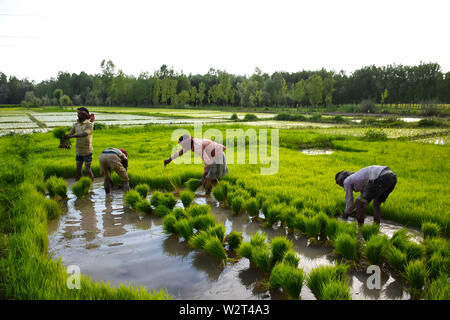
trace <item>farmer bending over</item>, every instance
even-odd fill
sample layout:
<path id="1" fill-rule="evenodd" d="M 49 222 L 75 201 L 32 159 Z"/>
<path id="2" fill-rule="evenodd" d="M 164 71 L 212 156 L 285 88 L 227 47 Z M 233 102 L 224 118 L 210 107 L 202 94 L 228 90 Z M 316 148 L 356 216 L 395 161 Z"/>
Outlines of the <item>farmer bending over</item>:
<path id="1" fill-rule="evenodd" d="M 85 167 L 89 176 L 93 181 L 94 177 L 91 168 L 93 148 L 92 143 L 93 123 L 95 118 L 94 114 L 90 114 L 87 108 L 82 107 L 77 109 L 78 119 L 71 129 L 68 135 L 66 135 L 65 139 L 73 138 L 77 138 L 76 149 L 76 162 L 77 166 L 76 179 L 77 181 L 81 178 L 83 162 L 85 163 Z"/>
<path id="2" fill-rule="evenodd" d="M 363 168 L 355 173 L 348 171 L 342 171 L 336 174 L 335 179 L 337 184 L 343 187 L 346 193 L 346 207 L 344 215 L 344 219 L 350 216 L 356 217 L 359 224 L 363 224 L 365 217 L 364 209 L 373 199 L 373 214 L 375 223 L 380 224 L 381 216 L 381 203 L 385 202 L 389 195 L 395 187 L 397 180 L 396 175 L 391 171 L 389 167 L 373 165 Z M 362 193 L 356 200 L 354 205 L 353 201 L 353 191 L 360 192 Z"/>
<path id="3" fill-rule="evenodd" d="M 165 166 L 178 157 L 190 150 L 200 155 L 205 164 L 202 178 L 200 182 L 203 185 L 207 192 L 210 192 L 212 186 L 218 183 L 218 179 L 222 177 L 228 173 L 228 168 L 226 163 L 224 151 L 226 150 L 226 147 L 213 141 L 205 139 L 194 138 L 186 134 L 179 138 L 178 143 L 182 146 L 181 150 L 173 155 L 168 159 L 163 160 Z"/>
<path id="4" fill-rule="evenodd" d="M 123 149 L 111 148 L 103 150 L 99 158 L 101 172 L 104 177 L 104 186 L 106 194 L 110 193 L 112 185 L 112 181 L 110 172 L 113 170 L 116 172 L 121 179 L 123 183 L 123 189 L 125 192 L 129 190 L 129 179 L 127 174 L 128 160 L 127 152 Z"/>

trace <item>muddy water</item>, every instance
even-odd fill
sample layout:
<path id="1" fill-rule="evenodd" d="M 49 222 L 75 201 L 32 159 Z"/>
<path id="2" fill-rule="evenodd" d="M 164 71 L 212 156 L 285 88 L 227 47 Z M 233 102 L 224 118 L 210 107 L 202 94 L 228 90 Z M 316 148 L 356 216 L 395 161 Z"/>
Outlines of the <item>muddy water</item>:
<path id="1" fill-rule="evenodd" d="M 202 251 L 191 249 L 175 235 L 168 235 L 163 232 L 161 218 L 142 215 L 124 205 L 122 191 L 114 190 L 110 196 L 105 196 L 101 180 L 96 180 L 89 195 L 82 199 L 77 199 L 69 190 L 69 197 L 65 204 L 64 214 L 58 219 L 49 224 L 49 254 L 54 258 L 60 257 L 64 265 L 78 265 L 83 273 L 87 274 L 96 280 L 103 280 L 115 285 L 121 283 L 142 285 L 149 289 L 166 288 L 175 299 L 283 299 L 288 298 L 280 292 L 265 291 L 256 284 L 264 278 L 258 269 L 250 265 L 246 258 L 223 266 L 214 258 Z M 227 233 L 233 230 L 242 232 L 245 239 L 262 229 L 270 238 L 280 235 L 285 235 L 293 241 L 295 250 L 300 258 L 300 266 L 307 275 L 315 266 L 334 263 L 331 248 L 317 247 L 307 247 L 307 240 L 279 229 L 262 228 L 260 223 L 252 222 L 247 215 L 232 216 L 229 210 L 220 207 L 213 197 L 205 197 L 204 193 L 198 192 L 195 202 L 201 204 L 210 204 L 216 220 L 225 223 Z M 352 272 L 348 278 L 352 289 L 353 299 L 408 299 L 409 295 L 405 292 L 400 283 L 388 275 L 382 275 L 382 290 L 368 290 L 366 284 L 368 276 L 363 272 Z M 398 229 L 399 226 L 382 223 L 382 231 L 389 234 Z M 301 292 L 302 299 L 314 299 L 313 293 L 304 285 Z M 183 206 L 179 200 L 176 206 Z M 69 186 L 75 182 L 69 180 Z"/>

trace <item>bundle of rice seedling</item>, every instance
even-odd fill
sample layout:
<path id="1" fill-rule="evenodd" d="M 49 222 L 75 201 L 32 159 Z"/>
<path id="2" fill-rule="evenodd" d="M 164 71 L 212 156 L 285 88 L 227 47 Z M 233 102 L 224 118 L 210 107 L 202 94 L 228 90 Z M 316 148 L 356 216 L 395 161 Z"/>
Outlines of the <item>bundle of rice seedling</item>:
<path id="1" fill-rule="evenodd" d="M 157 207 L 160 203 L 161 205 L 162 197 L 163 199 L 163 195 L 162 193 L 158 191 L 154 191 L 151 195 L 150 202 L 154 207 Z"/>
<path id="2" fill-rule="evenodd" d="M 313 269 L 308 275 L 306 283 L 308 287 L 319 301 L 322 299 L 323 287 L 329 282 L 334 280 L 343 283 L 347 271 L 349 266 L 345 264 L 337 264 L 333 266 L 320 266 Z"/>
<path id="3" fill-rule="evenodd" d="M 222 224 L 216 224 L 216 225 L 211 227 L 207 229 L 207 232 L 211 235 L 213 235 L 217 237 L 222 243 L 224 242 L 225 232 L 226 230 L 224 225 Z"/>
<path id="4" fill-rule="evenodd" d="M 266 220 L 267 224 L 271 226 L 279 221 L 280 221 L 282 213 L 285 207 L 285 205 L 283 204 L 274 204 L 270 206 L 267 211 Z"/>
<path id="5" fill-rule="evenodd" d="M 164 205 L 160 204 L 154 209 L 153 213 L 157 216 L 159 217 L 163 217 L 171 213 L 171 210 L 167 207 Z"/>
<path id="6" fill-rule="evenodd" d="M 187 241 L 188 241 L 193 234 L 193 228 L 192 221 L 189 219 L 181 219 L 177 221 L 173 226 L 177 233 Z"/>
<path id="7" fill-rule="evenodd" d="M 436 252 L 431 255 L 427 262 L 427 267 L 429 271 L 431 279 L 432 278 L 437 278 L 440 274 L 444 274 L 445 275 L 450 274 L 450 258 L 449 256 L 445 257 L 441 254 L 438 252 Z"/>
<path id="8" fill-rule="evenodd" d="M 427 285 L 427 289 L 425 293 L 425 299 L 430 300 L 450 300 L 450 287 L 448 284 L 448 276 L 443 274 L 441 274 L 438 278 L 432 281 Z"/>
<path id="9" fill-rule="evenodd" d="M 305 220 L 305 232 L 309 237 L 317 239 L 320 233 L 321 229 L 321 224 L 319 218 L 315 217 L 306 217 Z"/>
<path id="10" fill-rule="evenodd" d="M 70 139 L 65 139 L 65 137 L 68 133 L 67 128 L 63 127 L 57 127 L 59 128 L 55 128 L 52 132 L 54 137 L 60 140 L 59 148 L 70 149 L 72 143 Z"/>
<path id="11" fill-rule="evenodd" d="M 288 206 L 284 208 L 281 215 L 281 221 L 285 221 L 288 228 L 294 229 L 295 227 L 296 218 L 297 214 L 298 214 L 296 209 Z"/>
<path id="12" fill-rule="evenodd" d="M 270 272 L 271 264 L 270 253 L 268 247 L 253 246 L 251 256 L 251 261 L 255 263 L 263 272 L 268 273 Z"/>
<path id="13" fill-rule="evenodd" d="M 46 188 L 51 198 L 52 197 L 53 198 L 57 195 L 61 197 L 62 198 L 66 198 L 67 196 L 67 182 L 62 178 L 54 176 L 51 176 L 46 182 Z"/>
<path id="14" fill-rule="evenodd" d="M 445 257 L 450 256 L 450 241 L 447 240 L 442 238 L 431 238 L 429 237 L 424 239 L 423 243 L 425 247 L 427 257 L 431 257 L 432 254 L 437 252 Z"/>
<path id="15" fill-rule="evenodd" d="M 227 235 L 225 240 L 228 244 L 230 250 L 235 250 L 240 247 L 243 239 L 242 232 L 231 231 L 228 235 Z"/>
<path id="16" fill-rule="evenodd" d="M 190 217 L 188 213 L 182 208 L 175 208 L 173 211 L 173 213 L 175 216 L 177 220 L 184 218 L 188 218 Z"/>
<path id="17" fill-rule="evenodd" d="M 189 245 L 195 248 L 200 249 L 204 249 L 205 244 L 207 240 L 211 238 L 211 235 L 209 234 L 205 231 L 201 230 L 192 236 L 189 240 Z"/>
<path id="18" fill-rule="evenodd" d="M 327 224 L 325 228 L 325 234 L 329 240 L 333 240 L 336 238 L 338 229 L 339 221 L 335 219 L 330 219 Z"/>
<path id="19" fill-rule="evenodd" d="M 284 257 L 285 254 L 291 249 L 292 249 L 293 243 L 285 237 L 279 236 L 280 237 L 276 237 L 272 238 L 271 243 L 271 248 L 273 263 L 274 264 L 281 261 Z"/>
<path id="20" fill-rule="evenodd" d="M 245 209 L 248 215 L 254 217 L 259 215 L 259 206 L 257 201 L 255 198 L 251 198 L 246 201 L 245 202 Z"/>
<path id="21" fill-rule="evenodd" d="M 246 258 L 250 260 L 251 260 L 252 256 L 252 252 L 253 246 L 249 243 L 251 242 L 243 242 L 236 251 L 239 256 Z"/>
<path id="22" fill-rule="evenodd" d="M 405 242 L 405 246 L 403 252 L 405 252 L 407 256 L 408 261 L 416 259 L 424 258 L 426 250 L 424 246 L 420 244 L 418 244 L 412 241 Z"/>
<path id="23" fill-rule="evenodd" d="M 379 230 L 379 226 L 377 223 L 373 223 L 371 224 L 365 224 L 361 226 L 360 227 L 361 234 L 365 240 L 366 241 L 368 241 L 369 240 L 371 236 L 378 234 L 380 229 Z"/>
<path id="24" fill-rule="evenodd" d="M 274 289 L 280 287 L 291 297 L 298 300 L 302 288 L 304 277 L 303 270 L 283 263 L 276 264 L 271 273 L 269 281 L 271 289 Z"/>
<path id="25" fill-rule="evenodd" d="M 169 233 L 175 233 L 176 231 L 174 227 L 174 226 L 177 221 L 175 214 L 171 213 L 172 214 L 165 215 L 162 222 L 164 232 Z"/>
<path id="26" fill-rule="evenodd" d="M 227 189 L 227 185 L 225 184 L 221 181 L 216 185 L 212 191 L 212 193 L 216 199 L 218 201 L 222 203 L 226 198 Z"/>
<path id="27" fill-rule="evenodd" d="M 231 204 L 232 212 L 235 214 L 239 214 L 242 210 L 244 202 L 243 198 L 239 196 L 235 196 L 237 197 L 233 197 Z"/>
<path id="28" fill-rule="evenodd" d="M 196 179 L 190 178 L 185 184 L 188 189 L 193 192 L 194 192 L 199 188 L 201 184 L 200 183 L 200 179 Z"/>
<path id="29" fill-rule="evenodd" d="M 297 268 L 300 260 L 300 258 L 298 258 L 296 254 L 293 250 L 288 250 L 290 251 L 286 252 L 282 261 L 283 264 L 286 264 L 294 267 Z"/>
<path id="30" fill-rule="evenodd" d="M 429 273 L 424 262 L 420 260 L 413 260 L 415 261 L 411 261 L 406 265 L 404 273 L 405 274 L 405 278 L 408 283 L 413 289 L 417 290 L 421 290 L 424 286 Z"/>
<path id="31" fill-rule="evenodd" d="M 187 214 L 191 216 L 192 217 L 194 217 L 202 215 L 209 214 L 210 210 L 210 206 L 209 205 L 205 205 L 191 204 L 186 210 Z"/>
<path id="32" fill-rule="evenodd" d="M 305 225 L 306 223 L 306 218 L 303 214 L 299 214 L 299 213 L 295 216 L 294 221 L 294 228 L 300 231 L 300 232 L 305 233 L 306 229 Z"/>
<path id="33" fill-rule="evenodd" d="M 206 241 L 204 245 L 204 250 L 208 253 L 212 255 L 221 260 L 225 260 L 227 258 L 225 249 L 224 248 L 221 241 L 216 237 L 213 236 L 206 240 Z"/>
<path id="34" fill-rule="evenodd" d="M 357 238 L 350 235 L 346 233 L 342 233 L 338 234 L 334 242 L 335 248 L 335 253 L 339 254 L 340 255 L 349 260 L 352 260 L 357 261 L 358 259 L 358 246 L 359 246 Z"/>
<path id="35" fill-rule="evenodd" d="M 125 203 L 129 205 L 134 208 L 135 208 L 136 204 L 141 201 L 143 200 L 140 195 L 136 190 L 128 190 L 126 194 L 125 195 Z"/>
<path id="36" fill-rule="evenodd" d="M 143 212 L 147 214 L 152 214 L 153 210 L 149 201 L 148 202 L 145 198 L 135 203 L 134 207 L 139 211 Z"/>
<path id="37" fill-rule="evenodd" d="M 342 281 L 334 279 L 331 279 L 331 280 L 325 283 L 322 288 L 321 299 L 324 300 L 352 300 L 352 296 L 350 290 L 350 288 L 347 281 Z"/>
<path id="38" fill-rule="evenodd" d="M 372 265 L 381 265 L 383 257 L 384 257 L 384 253 L 388 246 L 389 240 L 386 236 L 378 235 L 372 235 L 366 243 L 365 249 L 365 253 L 369 261 Z"/>
<path id="39" fill-rule="evenodd" d="M 159 201 L 159 205 L 163 205 L 170 209 L 173 209 L 176 204 L 177 200 L 175 196 L 171 193 L 170 192 L 166 193 L 163 193 L 160 198 Z"/>
<path id="40" fill-rule="evenodd" d="M 386 251 L 386 259 L 389 265 L 400 273 L 402 273 L 407 263 L 407 258 L 406 254 L 392 245 L 390 245 Z"/>
<path id="41" fill-rule="evenodd" d="M 148 185 L 146 184 L 138 184 L 135 189 L 140 195 L 143 199 L 147 199 L 146 198 L 150 189 Z"/>
<path id="42" fill-rule="evenodd" d="M 250 239 L 250 244 L 254 247 L 261 247 L 268 248 L 267 239 L 267 237 L 265 233 L 261 232 L 256 232 Z"/>
<path id="43" fill-rule="evenodd" d="M 409 235 L 406 229 L 405 228 L 401 228 L 395 232 L 394 233 L 390 240 L 390 243 L 397 248 L 403 251 L 405 250 L 407 245 L 409 241 Z"/>
<path id="44" fill-rule="evenodd" d="M 194 228 L 198 230 L 205 230 L 211 227 L 215 226 L 216 222 L 214 217 L 209 214 L 205 214 L 207 215 L 200 215 L 192 218 Z"/>
<path id="45" fill-rule="evenodd" d="M 298 198 L 296 199 L 292 202 L 292 205 L 298 210 L 296 211 L 301 211 L 304 207 L 304 203 L 303 199 Z"/>
<path id="46" fill-rule="evenodd" d="M 183 204 L 184 208 L 185 208 L 189 207 L 193 200 L 195 196 L 196 195 L 192 192 L 187 190 L 184 191 L 180 193 L 180 198 Z"/>
<path id="47" fill-rule="evenodd" d="M 424 238 L 435 237 L 439 237 L 440 233 L 440 227 L 438 224 L 430 222 L 423 222 L 421 227 L 423 234 Z"/>
<path id="48" fill-rule="evenodd" d="M 72 186 L 72 190 L 74 194 L 78 197 L 84 196 L 87 195 L 92 185 L 92 180 L 88 177 L 82 177 L 79 181 Z"/>
<path id="49" fill-rule="evenodd" d="M 62 212 L 60 204 L 56 201 L 52 199 L 49 199 L 45 198 L 43 203 L 45 210 L 47 213 L 47 219 L 50 220 L 51 220 L 59 216 L 61 213 Z"/>

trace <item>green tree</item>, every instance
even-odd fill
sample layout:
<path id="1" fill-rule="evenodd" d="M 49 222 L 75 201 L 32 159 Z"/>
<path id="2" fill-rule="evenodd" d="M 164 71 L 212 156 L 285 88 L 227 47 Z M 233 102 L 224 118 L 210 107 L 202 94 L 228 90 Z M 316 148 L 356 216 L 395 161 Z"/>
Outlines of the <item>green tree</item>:
<path id="1" fill-rule="evenodd" d="M 56 99 L 58 104 L 60 108 L 62 108 L 61 99 L 61 98 L 63 95 L 63 91 L 60 89 L 56 89 L 53 94 L 54 98 Z"/>
<path id="2" fill-rule="evenodd" d="M 317 74 L 316 74 L 308 78 L 306 85 L 306 89 L 310 103 L 314 106 L 318 108 L 318 106 L 322 103 L 323 81 L 321 76 Z"/>
<path id="3" fill-rule="evenodd" d="M 381 95 L 381 103 L 384 104 L 386 99 L 387 99 L 387 98 L 389 94 L 387 89 L 385 89 L 383 93 Z"/>
<path id="4" fill-rule="evenodd" d="M 302 79 L 295 83 L 296 84 L 292 87 L 290 97 L 291 95 L 291 99 L 295 102 L 297 106 L 302 103 L 303 99 L 305 98 L 306 92 L 305 85 L 305 81 Z"/>

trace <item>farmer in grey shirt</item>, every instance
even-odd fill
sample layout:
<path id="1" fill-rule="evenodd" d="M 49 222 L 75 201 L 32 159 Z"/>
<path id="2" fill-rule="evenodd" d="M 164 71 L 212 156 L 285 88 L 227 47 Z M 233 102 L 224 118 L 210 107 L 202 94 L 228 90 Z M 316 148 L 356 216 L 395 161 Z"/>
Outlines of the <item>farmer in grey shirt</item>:
<path id="1" fill-rule="evenodd" d="M 346 193 L 346 207 L 344 217 L 355 216 L 359 224 L 363 224 L 365 217 L 364 210 L 373 199 L 374 218 L 374 222 L 380 224 L 381 214 L 381 203 L 385 202 L 390 193 L 392 192 L 395 187 L 397 180 L 396 175 L 391 171 L 389 167 L 375 165 L 366 167 L 354 173 L 350 171 L 342 171 L 336 174 L 335 179 L 337 184 L 343 187 Z M 356 200 L 353 204 L 353 191 L 361 192 L 361 194 Z"/>

